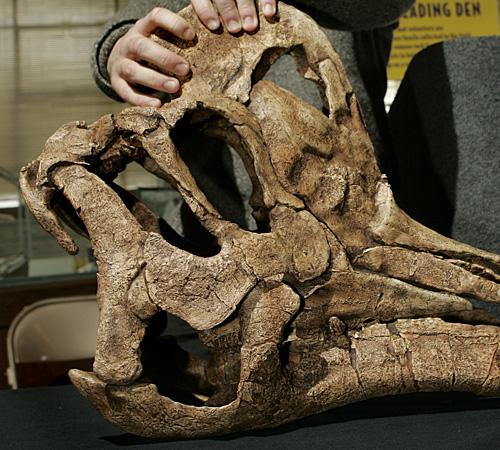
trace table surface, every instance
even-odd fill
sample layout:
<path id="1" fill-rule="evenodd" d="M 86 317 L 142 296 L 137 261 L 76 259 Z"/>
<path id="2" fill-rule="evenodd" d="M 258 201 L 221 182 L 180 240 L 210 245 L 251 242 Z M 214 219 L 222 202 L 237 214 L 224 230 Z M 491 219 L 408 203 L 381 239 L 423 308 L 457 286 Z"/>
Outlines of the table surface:
<path id="1" fill-rule="evenodd" d="M 0 449 L 74 449 L 127 448 L 151 449 L 155 448 L 176 449 L 318 449 L 455 449 L 487 449 L 500 448 L 500 398 L 483 398 L 461 393 L 431 394 L 415 394 L 371 400 L 330 411 L 270 430 L 255 431 L 211 439 L 172 441 L 146 439 L 127 434 L 105 421 L 93 407 L 71 386 L 57 386 L 48 388 L 33 388 L 14 391 L 0 391 Z"/>

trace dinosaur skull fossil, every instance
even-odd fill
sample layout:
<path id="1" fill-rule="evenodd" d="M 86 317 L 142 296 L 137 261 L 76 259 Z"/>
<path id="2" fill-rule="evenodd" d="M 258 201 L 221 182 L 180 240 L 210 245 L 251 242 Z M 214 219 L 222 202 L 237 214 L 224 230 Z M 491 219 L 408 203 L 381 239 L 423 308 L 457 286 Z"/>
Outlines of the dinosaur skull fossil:
<path id="1" fill-rule="evenodd" d="M 40 158 L 21 170 L 21 184 L 26 203 L 40 223 L 70 252 L 77 252 L 76 245 L 62 226 L 58 214 L 90 237 L 99 267 L 98 290 L 100 317 L 94 372 L 70 371 L 73 384 L 111 421 L 131 433 L 160 437 L 196 437 L 272 426 L 365 398 L 415 391 L 458 390 L 486 394 L 500 394 L 500 330 L 496 317 L 481 308 L 484 302 L 500 303 L 498 256 L 443 237 L 412 220 L 396 206 L 386 178 L 380 173 L 356 100 L 338 57 L 323 33 L 308 16 L 282 3 L 279 19 L 271 23 L 261 18 L 261 29 L 254 35 L 211 34 L 202 27 L 189 7 L 181 13 L 197 31 L 198 40 L 192 47 L 157 37 L 156 41 L 181 53 L 193 68 L 180 96 L 160 108 L 128 108 L 116 116 L 107 115 L 89 126 L 80 122 L 66 124 L 49 139 Z M 257 222 L 267 225 L 265 233 L 250 232 L 223 218 L 200 189 L 177 150 L 171 134 L 181 125 L 222 139 L 239 152 L 254 187 L 251 203 Z M 133 196 L 110 181 L 132 161 L 169 182 L 181 195 L 201 224 L 216 238 L 220 249 L 214 256 L 199 256 L 175 245 L 154 214 Z M 155 338 L 146 333 L 149 321 L 162 310 L 189 322 L 212 353 L 208 361 L 185 353 L 173 343 L 153 354 L 166 366 L 173 387 L 190 390 L 204 400 L 183 402 L 167 392 L 148 370 L 144 342 Z M 292 52 L 303 75 L 319 83 L 330 109 L 326 115 L 270 81 L 259 81 L 267 69 L 281 54 Z"/>

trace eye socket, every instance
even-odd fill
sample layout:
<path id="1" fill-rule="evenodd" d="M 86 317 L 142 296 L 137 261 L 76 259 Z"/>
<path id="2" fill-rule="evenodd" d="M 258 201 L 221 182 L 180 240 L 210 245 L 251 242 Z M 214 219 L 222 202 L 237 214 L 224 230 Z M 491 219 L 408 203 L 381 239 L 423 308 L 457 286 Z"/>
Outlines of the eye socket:
<path id="1" fill-rule="evenodd" d="M 243 153 L 238 147 L 242 145 L 241 139 L 232 125 L 224 117 L 214 112 L 199 111 L 186 114 L 176 125 L 171 134 L 171 138 L 181 158 L 189 169 L 199 188 L 224 219 L 236 224 L 246 231 L 257 232 L 268 231 L 267 214 L 258 221 L 254 218 L 256 209 L 261 207 L 254 200 L 253 186 L 251 178 L 241 157 Z"/>
<path id="2" fill-rule="evenodd" d="M 183 124 L 179 124 L 171 135 L 180 156 L 190 171 L 198 186 L 210 202 L 217 210 L 223 218 L 236 224 L 245 229 L 249 228 L 246 218 L 248 210 L 247 201 L 251 193 L 252 185 L 240 158 L 234 150 L 221 139 L 209 135 L 210 129 L 203 130 L 203 126 L 184 128 Z M 236 165 L 239 173 L 235 174 L 235 168 Z M 188 121 L 188 116 L 183 120 Z"/>

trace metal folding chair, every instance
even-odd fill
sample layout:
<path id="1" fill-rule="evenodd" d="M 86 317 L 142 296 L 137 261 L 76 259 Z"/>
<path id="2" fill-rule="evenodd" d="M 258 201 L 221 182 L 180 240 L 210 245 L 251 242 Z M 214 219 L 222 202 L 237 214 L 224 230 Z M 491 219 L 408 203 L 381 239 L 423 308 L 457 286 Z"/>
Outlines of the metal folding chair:
<path id="1" fill-rule="evenodd" d="M 95 350 L 98 321 L 98 309 L 95 295 L 54 298 L 38 301 L 23 309 L 15 318 L 9 328 L 7 338 L 7 348 L 8 364 L 7 375 L 9 384 L 15 389 L 29 385 L 39 385 L 50 384 L 48 377 L 55 377 L 58 373 L 52 368 L 46 369 L 51 363 L 63 370 L 67 371 L 65 362 L 87 361 L 85 365 L 90 364 L 95 354 Z M 21 383 L 20 376 L 21 372 L 25 373 L 31 369 L 32 374 L 28 377 L 31 381 Z"/>

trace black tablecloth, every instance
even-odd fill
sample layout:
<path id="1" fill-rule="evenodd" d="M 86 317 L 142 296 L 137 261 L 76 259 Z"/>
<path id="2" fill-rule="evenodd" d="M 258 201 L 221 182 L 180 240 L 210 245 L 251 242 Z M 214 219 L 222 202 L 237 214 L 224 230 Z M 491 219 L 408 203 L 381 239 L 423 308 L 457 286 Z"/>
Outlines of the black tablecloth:
<path id="1" fill-rule="evenodd" d="M 482 398 L 466 394 L 416 394 L 372 400 L 340 408 L 271 430 L 257 431 L 217 438 L 187 441 L 165 441 L 145 439 L 127 434 L 105 421 L 91 405 L 70 385 L 46 388 L 23 389 L 18 391 L 0 391 L 0 449 L 89 449 L 110 448 L 221 449 L 373 449 L 489 449 L 500 448 L 500 398 Z"/>

